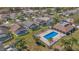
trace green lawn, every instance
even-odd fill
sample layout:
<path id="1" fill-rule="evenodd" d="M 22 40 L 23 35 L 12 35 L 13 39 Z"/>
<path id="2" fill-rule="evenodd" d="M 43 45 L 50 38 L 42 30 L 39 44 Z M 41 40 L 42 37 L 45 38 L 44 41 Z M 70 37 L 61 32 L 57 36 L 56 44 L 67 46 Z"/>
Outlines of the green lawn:
<path id="1" fill-rule="evenodd" d="M 59 41 L 52 46 L 54 48 L 59 45 L 60 46 L 64 45 L 62 44 L 64 43 L 60 41 L 64 39 L 67 40 L 71 39 L 73 37 L 78 40 L 79 43 L 79 30 L 78 30 L 73 33 L 71 34 L 73 35 L 69 35 L 64 37 L 60 39 L 59 40 Z M 79 50 L 79 45 L 75 44 L 74 44 L 72 48 L 75 50 Z"/>

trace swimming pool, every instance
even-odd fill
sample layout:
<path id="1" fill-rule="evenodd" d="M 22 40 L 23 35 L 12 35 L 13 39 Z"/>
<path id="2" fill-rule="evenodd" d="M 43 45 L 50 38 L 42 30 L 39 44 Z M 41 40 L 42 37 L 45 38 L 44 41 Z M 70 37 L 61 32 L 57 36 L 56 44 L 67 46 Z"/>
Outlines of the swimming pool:
<path id="1" fill-rule="evenodd" d="M 50 33 L 45 35 L 44 38 L 49 39 L 55 37 L 58 33 L 54 31 Z"/>

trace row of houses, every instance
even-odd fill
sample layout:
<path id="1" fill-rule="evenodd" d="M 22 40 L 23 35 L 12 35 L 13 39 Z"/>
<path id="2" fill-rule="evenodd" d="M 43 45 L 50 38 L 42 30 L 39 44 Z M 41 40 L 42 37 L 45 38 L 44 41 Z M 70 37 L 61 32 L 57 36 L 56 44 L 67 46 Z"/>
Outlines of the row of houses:
<path id="1" fill-rule="evenodd" d="M 50 25 L 52 22 L 51 19 L 47 17 L 40 17 L 40 18 L 38 18 L 38 19 L 36 18 L 36 19 L 34 19 L 32 21 L 27 20 L 27 21 L 21 22 L 21 21 L 17 21 L 18 22 L 12 23 L 12 24 L 8 24 L 9 26 L 6 26 L 6 24 L 2 24 L 3 26 L 0 26 L 0 41 L 3 41 L 4 42 L 5 40 L 8 40 L 11 39 L 12 36 L 11 36 L 11 34 L 9 33 L 9 31 L 16 34 L 16 35 L 23 35 L 29 33 L 29 29 L 36 30 L 39 29 L 41 25 Z M 9 29 L 6 28 L 9 27 Z M 40 22 L 38 23 L 38 22 Z M 4 26 L 4 27 L 3 27 Z"/>
<path id="2" fill-rule="evenodd" d="M 75 8 L 77 9 L 69 10 L 62 12 L 63 15 L 66 15 L 77 14 L 79 13 L 79 8 Z"/>
<path id="3" fill-rule="evenodd" d="M 47 26 L 52 25 L 53 20 L 47 17 L 40 17 L 42 18 L 38 18 L 31 20 L 33 21 L 28 20 L 23 22 L 19 22 L 19 21 L 16 23 L 12 24 L 11 29 L 12 32 L 16 32 L 19 33 L 17 32 L 24 30 L 22 31 L 26 30 L 28 32 L 29 29 L 35 30 L 40 28 L 41 24 L 43 26 Z"/>
<path id="4" fill-rule="evenodd" d="M 17 22 L 10 25 L 9 28 L 10 26 L 10 30 L 13 34 L 14 33 L 18 35 L 21 35 L 29 33 L 29 29 L 35 30 L 40 28 L 40 26 L 52 26 L 53 21 L 54 20 L 49 17 L 38 17 L 40 18 L 36 18 L 31 21 L 28 20 L 23 22 L 17 21 Z M 75 29 L 70 25 L 72 24 L 65 22 L 67 21 L 61 21 L 61 22 L 56 24 L 53 28 L 60 31 L 64 33 L 68 33 L 70 30 Z M 3 32 L 7 32 L 5 28 L 5 30 L 3 30 L 3 27 L 2 30 Z M 67 20 L 68 22 L 73 20 L 70 20 L 71 18 Z M 1 32 L 1 31 L 0 30 L 0 32 Z"/>

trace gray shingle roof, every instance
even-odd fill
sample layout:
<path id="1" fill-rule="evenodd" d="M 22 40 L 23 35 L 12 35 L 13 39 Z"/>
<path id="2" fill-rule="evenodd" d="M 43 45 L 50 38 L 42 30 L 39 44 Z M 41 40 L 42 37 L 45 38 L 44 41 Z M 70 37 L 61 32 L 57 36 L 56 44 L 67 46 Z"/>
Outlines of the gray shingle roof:
<path id="1" fill-rule="evenodd" d="M 22 23 L 24 24 L 23 25 L 27 27 L 29 27 L 34 23 L 30 21 L 26 21 Z"/>

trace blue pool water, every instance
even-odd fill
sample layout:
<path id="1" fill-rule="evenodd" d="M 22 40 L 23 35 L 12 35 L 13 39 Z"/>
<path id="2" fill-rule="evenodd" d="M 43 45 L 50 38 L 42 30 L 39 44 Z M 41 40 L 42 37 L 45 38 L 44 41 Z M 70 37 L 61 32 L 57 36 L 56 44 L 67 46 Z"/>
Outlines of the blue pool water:
<path id="1" fill-rule="evenodd" d="M 48 39 L 52 38 L 58 34 L 58 33 L 53 31 L 53 32 L 50 33 L 44 36 L 47 40 Z"/>

